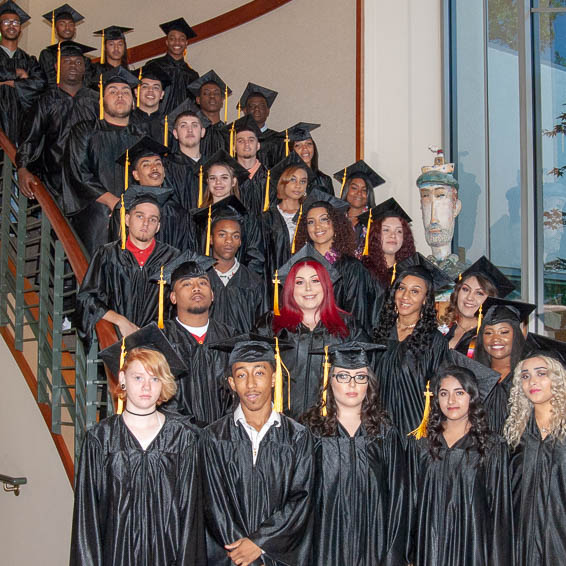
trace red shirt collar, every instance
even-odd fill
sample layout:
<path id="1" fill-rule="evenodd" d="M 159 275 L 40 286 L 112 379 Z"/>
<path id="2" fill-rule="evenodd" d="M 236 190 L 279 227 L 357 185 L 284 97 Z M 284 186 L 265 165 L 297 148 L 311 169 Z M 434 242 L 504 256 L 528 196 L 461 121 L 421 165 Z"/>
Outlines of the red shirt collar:
<path id="1" fill-rule="evenodd" d="M 156 241 L 157 240 L 153 239 L 150 245 L 145 249 L 141 249 L 131 242 L 129 235 L 126 241 L 126 249 L 131 252 L 134 256 L 140 267 L 143 267 L 149 257 L 154 250 L 156 246 Z"/>

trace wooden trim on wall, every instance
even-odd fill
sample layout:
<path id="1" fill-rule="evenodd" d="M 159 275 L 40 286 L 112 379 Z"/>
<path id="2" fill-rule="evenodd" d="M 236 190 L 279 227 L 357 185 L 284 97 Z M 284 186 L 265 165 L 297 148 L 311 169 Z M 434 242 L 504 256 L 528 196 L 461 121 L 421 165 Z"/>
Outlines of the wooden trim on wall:
<path id="1" fill-rule="evenodd" d="M 364 18 L 364 0 L 356 0 L 356 160 L 364 159 L 364 27 L 365 23 Z"/>

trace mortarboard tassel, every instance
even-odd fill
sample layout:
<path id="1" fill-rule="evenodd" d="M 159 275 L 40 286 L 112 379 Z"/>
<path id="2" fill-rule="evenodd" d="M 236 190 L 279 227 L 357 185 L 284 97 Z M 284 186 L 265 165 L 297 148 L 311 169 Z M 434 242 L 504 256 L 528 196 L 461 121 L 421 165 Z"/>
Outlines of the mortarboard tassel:
<path id="1" fill-rule="evenodd" d="M 286 128 L 285 133 L 285 156 L 288 157 L 289 153 L 289 140 L 288 131 Z"/>
<path id="2" fill-rule="evenodd" d="M 392 286 L 394 282 L 396 277 L 396 261 L 393 266 L 392 273 L 391 281 L 390 283 Z"/>
<path id="3" fill-rule="evenodd" d="M 126 233 L 125 214 L 124 197 L 122 193 L 121 198 L 120 223 L 121 235 L 121 249 L 124 251 L 126 243 Z"/>
<path id="4" fill-rule="evenodd" d="M 59 41 L 57 51 L 57 63 L 56 82 L 58 86 L 60 82 L 61 66 L 61 44 Z"/>
<path id="5" fill-rule="evenodd" d="M 57 40 L 56 37 L 55 18 L 55 12 L 53 9 L 52 13 L 51 24 L 51 45 L 55 44 Z"/>
<path id="6" fill-rule="evenodd" d="M 274 315 L 276 316 L 280 316 L 279 301 L 279 285 L 280 281 L 278 277 L 278 270 L 276 270 L 275 273 L 275 279 L 273 280 L 274 286 Z"/>
<path id="7" fill-rule="evenodd" d="M 478 319 L 476 334 L 479 334 L 480 329 L 482 324 L 483 316 L 483 304 L 481 304 L 479 308 Z"/>
<path id="8" fill-rule="evenodd" d="M 211 230 L 211 209 L 212 205 L 209 205 L 208 216 L 207 229 L 206 248 L 205 255 L 210 257 Z"/>
<path id="9" fill-rule="evenodd" d="M 273 401 L 274 405 L 273 409 L 277 412 L 281 413 L 283 410 L 283 379 L 279 346 L 278 337 L 275 337 L 275 359 L 276 363 L 275 380 L 274 399 Z"/>
<path id="10" fill-rule="evenodd" d="M 458 276 L 458 281 L 461 281 L 462 279 L 462 273 L 460 272 Z"/>
<path id="11" fill-rule="evenodd" d="M 183 58 L 186 59 L 188 50 L 186 49 L 188 48 L 185 48 L 183 54 Z"/>
<path id="12" fill-rule="evenodd" d="M 322 408 L 321 412 L 322 416 L 327 416 L 327 410 L 326 406 L 327 394 L 328 382 L 330 365 L 329 361 L 328 352 L 328 346 L 324 346 L 324 351 L 323 374 L 323 383 L 322 404 Z"/>
<path id="13" fill-rule="evenodd" d="M 344 187 L 346 182 L 347 172 L 347 167 L 345 167 L 341 184 L 340 197 L 338 198 L 342 199 Z"/>
<path id="14" fill-rule="evenodd" d="M 101 51 L 100 62 L 101 64 L 105 64 L 105 34 L 104 30 L 102 30 L 101 43 Z"/>
<path id="15" fill-rule="evenodd" d="M 228 97 L 228 87 L 229 86 L 225 85 L 225 92 L 224 111 L 224 122 L 227 122 L 227 115 Z"/>
<path id="16" fill-rule="evenodd" d="M 99 119 L 102 120 L 104 119 L 104 115 L 103 96 L 103 90 L 102 73 L 100 74 L 99 83 Z"/>
<path id="17" fill-rule="evenodd" d="M 292 243 L 291 250 L 291 254 L 295 254 L 295 245 L 296 237 L 300 221 L 301 221 L 302 215 L 302 203 L 300 206 L 298 219 L 297 222 L 294 233 Z"/>
<path id="18" fill-rule="evenodd" d="M 198 201 L 198 205 L 199 209 L 202 205 L 203 197 L 203 167 L 201 164 L 199 171 L 199 184 Z"/>
<path id="19" fill-rule="evenodd" d="M 159 290 L 158 318 L 158 327 L 163 330 L 164 327 L 164 291 L 165 281 L 163 275 L 164 270 L 164 266 L 162 264 L 160 274 L 160 279 L 158 280 Z"/>
<path id="20" fill-rule="evenodd" d="M 263 212 L 267 212 L 269 210 L 270 202 L 269 198 L 270 184 L 270 169 L 268 169 L 267 173 L 267 177 L 265 190 L 265 194 Z"/>
<path id="21" fill-rule="evenodd" d="M 363 251 L 362 255 L 364 256 L 368 256 L 369 254 L 369 246 L 370 230 L 372 222 L 372 211 L 370 208 L 368 222 L 367 224 L 365 242 Z"/>
<path id="22" fill-rule="evenodd" d="M 433 394 L 430 390 L 430 386 L 429 388 L 430 381 L 427 381 L 426 390 L 424 394 L 425 398 L 425 405 L 423 413 L 423 417 L 421 422 L 418 428 L 410 432 L 407 436 L 413 436 L 417 439 L 425 438 L 427 435 L 427 427 L 429 418 L 431 401 Z"/>
<path id="23" fill-rule="evenodd" d="M 123 337 L 122 340 L 120 358 L 120 362 L 119 366 L 121 371 L 124 364 L 126 355 L 125 342 L 125 337 Z M 123 399 L 119 396 L 118 395 L 117 410 L 117 414 L 122 414 L 124 407 L 124 403 Z"/>
<path id="24" fill-rule="evenodd" d="M 233 121 L 230 131 L 230 156 L 234 158 L 234 144 L 235 130 L 235 126 Z"/>
<path id="25" fill-rule="evenodd" d="M 129 158 L 129 149 L 127 149 L 126 152 L 125 166 L 124 185 L 124 190 L 125 192 L 128 188 L 129 184 L 129 167 L 130 163 Z"/>
<path id="26" fill-rule="evenodd" d="M 241 113 L 241 106 L 240 102 L 238 102 L 237 109 L 237 119 L 240 119 Z"/>
<path id="27" fill-rule="evenodd" d="M 166 147 L 168 147 L 168 116 L 166 113 L 164 123 L 164 138 L 163 145 Z"/>
<path id="28" fill-rule="evenodd" d="M 138 109 L 140 105 L 140 96 L 141 84 L 137 87 L 137 101 L 136 103 Z M 138 79 L 140 82 L 141 83 L 142 77 L 142 69 L 140 66 L 138 77 Z"/>

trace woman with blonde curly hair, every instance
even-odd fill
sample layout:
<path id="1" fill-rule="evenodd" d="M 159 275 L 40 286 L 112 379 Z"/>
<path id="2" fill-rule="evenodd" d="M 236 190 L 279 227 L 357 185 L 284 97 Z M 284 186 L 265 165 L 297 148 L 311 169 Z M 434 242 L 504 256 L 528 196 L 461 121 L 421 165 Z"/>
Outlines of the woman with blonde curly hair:
<path id="1" fill-rule="evenodd" d="M 514 452 L 511 462 L 516 548 L 515 565 L 520 566 L 538 566 L 563 563 L 566 552 L 566 368 L 550 353 L 534 352 L 517 365 L 513 377 L 513 384 L 510 395 L 510 412 L 504 428 L 504 435 Z"/>

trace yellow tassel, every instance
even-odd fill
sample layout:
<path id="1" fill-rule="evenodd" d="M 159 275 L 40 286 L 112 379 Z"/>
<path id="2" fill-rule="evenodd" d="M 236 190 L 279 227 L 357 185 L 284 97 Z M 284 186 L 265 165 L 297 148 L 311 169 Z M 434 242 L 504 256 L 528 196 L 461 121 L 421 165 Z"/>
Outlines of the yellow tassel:
<path id="1" fill-rule="evenodd" d="M 187 53 L 187 48 L 185 48 L 183 54 L 183 58 L 186 59 Z"/>
<path id="2" fill-rule="evenodd" d="M 425 398 L 425 405 L 423 413 L 423 417 L 421 422 L 418 428 L 410 432 L 407 436 L 413 436 L 417 439 L 425 438 L 427 435 L 427 428 L 429 417 L 430 412 L 431 400 L 433 394 L 430 390 L 430 382 L 428 381 L 426 386 L 426 390 L 424 394 Z"/>
<path id="3" fill-rule="evenodd" d="M 52 13 L 51 30 L 51 44 L 53 45 L 57 42 L 56 36 L 55 17 L 55 12 L 53 9 Z"/>
<path id="4" fill-rule="evenodd" d="M 163 145 L 166 147 L 168 147 L 168 115 L 165 115 L 164 126 L 164 138 Z"/>
<path id="5" fill-rule="evenodd" d="M 366 232 L 365 242 L 362 256 L 368 256 L 369 254 L 369 248 L 370 230 L 372 222 L 372 210 L 370 209 Z"/>
<path id="6" fill-rule="evenodd" d="M 461 281 L 462 279 L 462 273 L 460 272 L 458 276 L 458 281 Z"/>
<path id="7" fill-rule="evenodd" d="M 137 90 L 137 100 L 136 104 L 138 109 L 140 105 L 140 96 L 141 84 L 139 84 Z M 142 77 L 142 68 L 140 67 L 138 77 L 138 79 L 141 83 Z"/>
<path id="8" fill-rule="evenodd" d="M 101 73 L 99 80 L 99 119 L 102 120 L 104 119 L 104 115 L 103 94 L 103 88 L 102 75 Z"/>
<path id="9" fill-rule="evenodd" d="M 480 305 L 478 316 L 478 321 L 477 325 L 476 334 L 479 334 L 480 329 L 482 324 L 483 316 L 483 305 L 484 304 Z"/>
<path id="10" fill-rule="evenodd" d="M 124 407 L 124 402 L 119 396 L 118 398 L 117 405 L 117 409 L 116 413 L 119 415 L 123 413 Z"/>
<path id="11" fill-rule="evenodd" d="M 225 92 L 224 111 L 224 122 L 227 122 L 227 114 L 228 96 L 228 87 L 226 84 L 225 88 Z"/>
<path id="12" fill-rule="evenodd" d="M 199 172 L 199 183 L 198 202 L 198 207 L 199 209 L 202 205 L 203 199 L 203 167 L 201 164 Z"/>
<path id="13" fill-rule="evenodd" d="M 209 205 L 208 216 L 207 228 L 206 247 L 205 255 L 210 256 L 211 231 L 211 211 L 212 205 Z"/>
<path id="14" fill-rule="evenodd" d="M 237 119 L 240 119 L 241 113 L 241 107 L 240 102 L 238 102 L 237 107 Z"/>
<path id="15" fill-rule="evenodd" d="M 165 281 L 163 275 L 164 270 L 164 266 L 161 266 L 160 277 L 158 282 L 159 286 L 159 293 L 158 316 L 158 327 L 163 330 L 164 327 L 164 291 Z"/>
<path id="16" fill-rule="evenodd" d="M 389 284 L 393 285 L 394 282 L 396 277 L 396 263 L 394 263 L 392 272 L 391 283 Z"/>
<path id="17" fill-rule="evenodd" d="M 289 154 L 289 140 L 288 131 L 286 128 L 285 133 L 285 156 L 287 157 Z"/>
<path id="18" fill-rule="evenodd" d="M 57 67 L 56 80 L 57 84 L 60 84 L 61 58 L 61 44 L 59 41 L 57 51 Z"/>
<path id="19" fill-rule="evenodd" d="M 300 221 L 301 221 L 302 215 L 302 203 L 300 206 L 299 214 L 298 218 L 293 237 L 291 249 L 291 254 L 295 254 L 295 245 L 296 237 Z"/>
<path id="20" fill-rule="evenodd" d="M 126 231 L 125 216 L 126 214 L 124 204 L 124 197 L 122 193 L 121 198 L 120 223 L 121 231 L 121 249 L 124 250 L 126 243 Z"/>
<path id="21" fill-rule="evenodd" d="M 101 44 L 101 51 L 100 62 L 101 64 L 105 64 L 105 33 L 103 29 L 102 31 Z"/>
<path id="22" fill-rule="evenodd" d="M 279 301 L 279 285 L 280 281 L 278 277 L 278 270 L 276 270 L 275 273 L 275 279 L 273 280 L 274 288 L 274 315 L 276 316 L 280 316 Z"/>
<path id="23" fill-rule="evenodd" d="M 234 146 L 235 130 L 235 126 L 233 121 L 230 131 L 230 156 L 234 158 Z"/>
<path id="24" fill-rule="evenodd" d="M 323 383 L 322 404 L 322 408 L 321 412 L 322 416 L 327 416 L 327 410 L 326 406 L 328 382 L 330 366 L 328 352 L 328 346 L 324 346 L 324 356 L 325 356 L 323 364 Z"/>
<path id="25" fill-rule="evenodd" d="M 126 152 L 125 168 L 124 183 L 124 190 L 125 192 L 128 188 L 129 184 L 129 167 L 130 163 L 129 158 L 129 149 L 127 149 Z"/>
<path id="26" fill-rule="evenodd" d="M 125 342 L 125 337 L 123 337 L 121 346 L 120 361 L 120 370 L 121 370 L 124 364 L 126 355 Z M 124 402 L 122 398 L 118 396 L 117 407 L 117 414 L 122 414 L 122 413 L 124 409 Z"/>
<path id="27" fill-rule="evenodd" d="M 263 212 L 265 212 L 269 210 L 270 202 L 269 198 L 270 184 L 270 168 L 267 173 L 267 177 L 265 190 L 265 194 Z"/>
<path id="28" fill-rule="evenodd" d="M 345 167 L 341 184 L 340 197 L 342 199 L 344 187 L 346 182 L 347 172 L 347 167 Z"/>
<path id="29" fill-rule="evenodd" d="M 279 413 L 283 411 L 283 379 L 279 346 L 278 337 L 275 337 L 275 357 L 276 365 L 275 378 L 274 401 L 273 400 L 274 405 L 273 409 Z"/>

